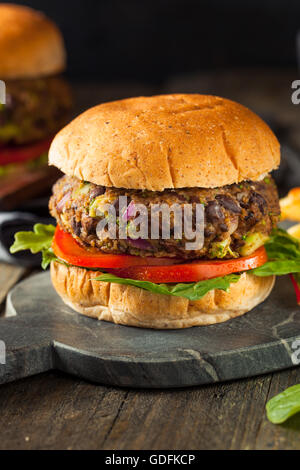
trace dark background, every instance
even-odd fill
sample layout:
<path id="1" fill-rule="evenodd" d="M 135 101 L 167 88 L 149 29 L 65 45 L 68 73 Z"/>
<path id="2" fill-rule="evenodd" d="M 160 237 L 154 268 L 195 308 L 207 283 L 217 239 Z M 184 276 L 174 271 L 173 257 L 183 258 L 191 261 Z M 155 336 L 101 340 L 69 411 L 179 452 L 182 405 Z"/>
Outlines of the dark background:
<path id="1" fill-rule="evenodd" d="M 300 26 L 300 0 L 294 0 L 201 0 L 32 0 L 8 2 L 28 5 L 45 12 L 59 25 L 65 37 L 68 53 L 68 74 L 74 78 L 90 77 L 92 79 L 113 80 L 133 79 L 158 85 L 169 76 L 219 67 L 245 66 L 284 67 L 296 65 L 296 33 Z"/>
<path id="2" fill-rule="evenodd" d="M 64 35 L 68 57 L 67 77 L 72 87 L 74 102 L 72 117 L 97 104 L 107 101 L 142 95 L 146 96 L 164 93 L 196 93 L 217 95 L 234 100 L 250 108 L 267 122 L 280 140 L 282 151 L 282 162 L 280 171 L 275 175 L 280 194 L 284 195 L 292 186 L 300 186 L 300 105 L 296 106 L 291 101 L 293 81 L 300 78 L 297 69 L 297 32 L 299 47 L 298 54 L 300 58 L 300 0 L 64 0 L 15 0 L 7 3 L 19 3 L 42 11 L 58 25 Z"/>

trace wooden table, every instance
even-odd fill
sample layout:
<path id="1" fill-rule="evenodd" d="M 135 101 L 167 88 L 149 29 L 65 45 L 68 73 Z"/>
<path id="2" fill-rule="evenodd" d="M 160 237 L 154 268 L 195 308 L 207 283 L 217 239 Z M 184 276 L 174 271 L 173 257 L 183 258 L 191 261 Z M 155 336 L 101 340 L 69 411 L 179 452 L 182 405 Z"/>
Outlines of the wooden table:
<path id="1" fill-rule="evenodd" d="M 0 449 L 147 449 L 151 450 L 210 449 L 300 449 L 300 414 L 281 426 L 272 425 L 266 418 L 265 407 L 267 400 L 287 387 L 300 382 L 300 367 L 293 370 L 235 382 L 187 389 L 164 391 L 143 391 L 119 389 L 96 385 L 56 372 L 51 372 L 0 387 Z M 271 71 L 256 72 L 252 75 L 247 71 L 240 74 L 234 71 L 222 76 L 205 74 L 191 77 L 187 83 L 179 79 L 166 84 L 163 90 L 143 89 L 134 86 L 127 90 L 111 86 L 108 93 L 98 86 L 99 99 L 112 99 L 142 93 L 149 94 L 163 91 L 216 92 L 221 95 L 237 99 L 264 114 L 268 115 L 287 130 L 295 144 L 300 146 L 300 107 L 292 106 L 290 100 L 290 83 L 298 77 L 293 71 L 277 74 Z M 7 293 L 12 286 L 31 273 L 22 268 L 0 264 L 0 301 L 3 311 Z M 91 86 L 77 86 L 81 109 L 94 103 L 95 92 Z"/>

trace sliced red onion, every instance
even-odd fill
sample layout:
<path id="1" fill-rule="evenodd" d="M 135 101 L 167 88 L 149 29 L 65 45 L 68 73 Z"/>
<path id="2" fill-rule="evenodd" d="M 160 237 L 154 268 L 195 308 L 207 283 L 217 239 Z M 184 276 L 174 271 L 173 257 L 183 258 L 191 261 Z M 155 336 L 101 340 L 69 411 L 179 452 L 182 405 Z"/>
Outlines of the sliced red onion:
<path id="1" fill-rule="evenodd" d="M 145 250 L 151 250 L 152 246 L 150 242 L 146 240 L 142 239 L 133 239 L 129 238 L 127 239 L 129 243 L 129 244 L 138 249 Z"/>
<path id="2" fill-rule="evenodd" d="M 66 203 L 69 199 L 71 196 L 72 192 L 70 191 L 68 191 L 57 204 L 56 207 L 57 212 L 60 213 L 62 212 L 64 207 Z"/>
<path id="3" fill-rule="evenodd" d="M 135 215 L 135 205 L 133 201 L 131 201 L 124 213 L 122 217 L 122 219 L 124 222 L 128 222 L 129 219 Z"/>

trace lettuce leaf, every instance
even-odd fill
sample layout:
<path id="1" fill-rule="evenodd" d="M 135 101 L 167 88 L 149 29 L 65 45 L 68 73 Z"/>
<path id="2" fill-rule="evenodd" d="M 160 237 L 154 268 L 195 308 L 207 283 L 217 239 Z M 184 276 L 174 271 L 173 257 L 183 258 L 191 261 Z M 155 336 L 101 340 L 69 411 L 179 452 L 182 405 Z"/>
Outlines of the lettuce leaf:
<path id="1" fill-rule="evenodd" d="M 300 273 L 300 244 L 298 240 L 290 235 L 285 230 L 279 229 L 274 230 L 270 238 L 265 245 L 269 260 L 263 265 L 251 271 L 251 273 L 261 277 L 273 275 L 283 275 L 295 273 Z"/>
<path id="2" fill-rule="evenodd" d="M 42 253 L 42 268 L 46 270 L 52 260 L 57 259 L 51 248 L 53 238 L 55 230 L 55 226 L 52 225 L 36 224 L 31 232 L 19 232 L 15 234 L 15 239 L 14 243 L 10 248 L 10 252 L 13 254 L 20 251 L 26 250 L 30 250 L 32 254 Z"/>
<path id="3" fill-rule="evenodd" d="M 19 232 L 15 234 L 15 240 L 13 245 L 11 246 L 10 251 L 13 254 L 19 251 L 25 250 L 29 249 L 33 254 L 40 252 L 44 249 L 50 249 L 55 231 L 55 227 L 52 225 L 36 224 L 32 232 Z"/>
<path id="4" fill-rule="evenodd" d="M 51 247 L 50 249 L 46 249 L 42 250 L 42 261 L 41 265 L 42 269 L 46 270 L 52 261 L 57 261 L 65 264 L 67 264 L 57 258 L 52 249 Z"/>
<path id="5" fill-rule="evenodd" d="M 195 301 L 200 299 L 211 290 L 218 289 L 228 292 L 231 283 L 236 283 L 240 278 L 240 274 L 233 274 L 226 276 L 207 280 L 196 283 L 181 283 L 173 285 L 161 284 L 157 284 L 147 281 L 141 281 L 130 279 L 121 278 L 111 274 L 103 274 L 95 279 L 95 280 L 125 285 L 129 285 L 141 288 L 151 292 L 172 296 L 184 297 L 192 301 Z"/>

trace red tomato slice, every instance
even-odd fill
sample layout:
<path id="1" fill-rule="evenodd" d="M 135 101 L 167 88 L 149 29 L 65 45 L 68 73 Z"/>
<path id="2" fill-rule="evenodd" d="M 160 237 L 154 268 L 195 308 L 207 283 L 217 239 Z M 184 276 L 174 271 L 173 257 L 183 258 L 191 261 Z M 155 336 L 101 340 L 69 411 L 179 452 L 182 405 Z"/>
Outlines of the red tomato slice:
<path id="1" fill-rule="evenodd" d="M 27 161 L 32 160 L 39 157 L 44 153 L 48 151 L 51 143 L 52 139 L 46 139 L 48 140 L 41 141 L 33 144 L 22 146 L 8 147 L 0 148 L 0 166 L 1 166 L 13 163 L 18 163 Z"/>
<path id="2" fill-rule="evenodd" d="M 188 262 L 184 263 L 183 260 L 168 258 L 141 257 L 128 255 L 121 255 L 105 254 L 95 250 L 88 250 L 81 247 L 70 234 L 66 233 L 58 226 L 57 226 L 52 246 L 54 252 L 57 257 L 72 265 L 89 268 L 104 268 L 111 273 L 121 277 L 157 283 L 197 282 L 203 280 L 224 276 L 229 274 L 253 269 L 262 265 L 267 261 L 267 256 L 265 248 L 261 247 L 249 256 L 236 259 L 224 260 L 211 260 Z"/>
<path id="3" fill-rule="evenodd" d="M 129 255 L 118 255 L 102 253 L 98 250 L 89 250 L 80 246 L 71 235 L 65 232 L 57 225 L 52 246 L 54 252 L 57 257 L 72 265 L 89 268 L 121 268 L 139 265 L 170 265 L 175 263 L 178 264 L 181 260 L 173 258 L 142 257 Z"/>
<path id="4" fill-rule="evenodd" d="M 178 265 L 166 266 L 137 266 L 119 269 L 109 269 L 110 273 L 120 277 L 144 281 L 149 281 L 155 283 L 169 283 L 196 282 L 213 278 L 220 277 L 230 274 L 245 271 L 256 268 L 266 263 L 267 259 L 267 254 L 264 247 L 261 247 L 249 256 L 240 258 L 221 261 L 217 260 L 213 260 L 197 261 Z"/>

